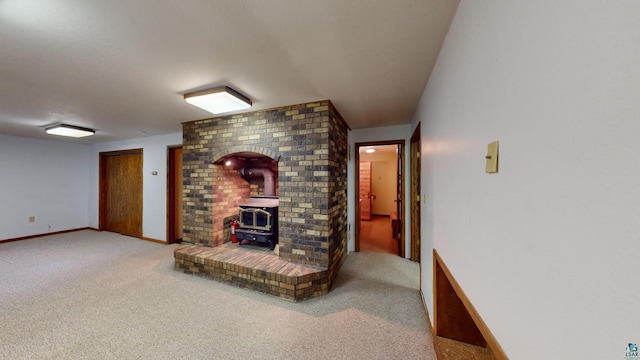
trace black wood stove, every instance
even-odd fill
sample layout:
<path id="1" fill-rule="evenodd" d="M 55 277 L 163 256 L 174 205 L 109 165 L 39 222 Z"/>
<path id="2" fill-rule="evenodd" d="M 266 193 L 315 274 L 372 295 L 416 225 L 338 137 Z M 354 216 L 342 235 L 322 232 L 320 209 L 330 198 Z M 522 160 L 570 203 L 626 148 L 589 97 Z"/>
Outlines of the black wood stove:
<path id="1" fill-rule="evenodd" d="M 240 245 L 247 244 L 257 244 L 266 245 L 273 250 L 278 242 L 278 209 L 279 201 L 277 197 L 251 197 L 248 202 L 239 205 L 239 228 L 235 231 Z"/>

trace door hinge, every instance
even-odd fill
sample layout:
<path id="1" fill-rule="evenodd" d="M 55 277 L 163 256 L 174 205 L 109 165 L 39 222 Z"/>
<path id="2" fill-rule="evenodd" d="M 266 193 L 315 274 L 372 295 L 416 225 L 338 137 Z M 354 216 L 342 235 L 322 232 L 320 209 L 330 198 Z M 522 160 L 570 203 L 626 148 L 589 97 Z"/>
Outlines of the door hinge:
<path id="1" fill-rule="evenodd" d="M 416 201 L 419 202 L 420 202 L 420 195 L 417 195 L 416 197 Z"/>
<path id="2" fill-rule="evenodd" d="M 420 158 L 420 152 L 417 152 L 416 155 L 417 158 Z"/>

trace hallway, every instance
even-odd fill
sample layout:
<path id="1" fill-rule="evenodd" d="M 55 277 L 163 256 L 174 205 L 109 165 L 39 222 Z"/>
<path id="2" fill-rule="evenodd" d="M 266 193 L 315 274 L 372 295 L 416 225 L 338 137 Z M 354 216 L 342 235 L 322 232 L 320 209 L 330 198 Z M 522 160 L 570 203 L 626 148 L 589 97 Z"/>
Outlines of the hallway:
<path id="1" fill-rule="evenodd" d="M 387 216 L 373 215 L 371 221 L 360 221 L 360 231 L 359 235 L 360 245 L 360 251 L 365 251 L 387 253 L 397 255 L 398 253 L 398 245 L 397 240 L 392 237 L 391 219 Z"/>

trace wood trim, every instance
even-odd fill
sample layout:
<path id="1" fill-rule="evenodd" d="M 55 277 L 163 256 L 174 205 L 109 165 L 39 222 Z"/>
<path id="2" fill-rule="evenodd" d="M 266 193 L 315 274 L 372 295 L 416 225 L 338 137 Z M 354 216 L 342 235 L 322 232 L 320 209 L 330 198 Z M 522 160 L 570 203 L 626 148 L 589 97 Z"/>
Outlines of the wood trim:
<path id="1" fill-rule="evenodd" d="M 436 259 L 437 253 L 435 249 L 433 249 L 432 254 L 432 281 L 433 303 L 433 310 L 434 312 L 432 328 L 434 334 L 433 335 L 435 338 L 435 330 L 437 326 L 437 322 L 438 320 L 436 315 L 438 310 L 437 303 L 437 295 L 438 295 L 436 279 L 437 278 L 436 274 L 437 268 Z"/>
<path id="2" fill-rule="evenodd" d="M 80 231 L 85 230 L 90 230 L 99 231 L 98 229 L 89 227 L 82 227 L 84 228 L 79 228 L 59 231 L 39 234 L 32 235 L 14 238 L 2 240 L 0 240 L 0 244 L 5 243 L 17 241 L 26 240 L 35 238 L 61 234 Z"/>
<path id="3" fill-rule="evenodd" d="M 419 122 L 414 130 L 414 131 L 410 140 L 412 142 L 416 142 L 421 140 L 421 122 Z"/>
<path id="4" fill-rule="evenodd" d="M 399 208 L 399 218 L 397 222 L 397 235 L 399 257 L 406 258 L 406 238 L 411 234 L 406 232 L 406 220 L 407 216 L 406 211 L 406 195 L 405 191 L 407 180 L 407 165 L 406 161 L 405 140 L 401 140 L 395 143 L 398 147 L 399 165 L 397 169 L 398 173 L 397 177 L 400 181 L 398 198 Z M 420 275 L 421 277 L 421 271 L 419 271 Z"/>
<path id="5" fill-rule="evenodd" d="M 410 257 L 412 261 L 421 262 L 421 200 L 420 202 L 421 195 L 420 183 L 421 175 L 421 166 L 419 154 L 421 145 L 420 140 L 420 124 L 419 122 L 411 138 L 409 154 L 410 162 L 409 188 L 410 186 L 409 204 L 411 213 L 410 228 Z"/>
<path id="6" fill-rule="evenodd" d="M 103 154 L 99 154 L 99 172 L 98 176 L 99 180 L 98 199 L 98 205 L 99 209 L 98 218 L 98 228 L 101 232 L 105 227 L 106 207 L 106 162 Z"/>
<path id="7" fill-rule="evenodd" d="M 5 243 L 18 241 L 31 239 L 35 238 L 48 236 L 81 231 L 86 230 L 90 230 L 100 232 L 101 230 L 91 227 L 82 227 L 84 228 L 79 228 L 59 231 L 53 232 L 26 236 L 8 239 L 0 240 L 0 244 Z M 155 239 L 147 237 L 143 237 L 140 239 L 147 241 L 163 244 L 167 244 L 167 242 L 162 240 Z"/>
<path id="8" fill-rule="evenodd" d="M 460 299 L 482 335 L 487 343 L 488 348 L 496 360 L 508 360 L 506 354 L 482 319 L 479 314 L 457 282 L 444 262 L 435 249 L 433 249 L 434 265 L 434 312 L 436 314 L 434 317 L 434 336 L 436 335 L 438 327 L 438 312 L 436 308 L 437 304 L 435 300 L 438 297 L 436 293 L 437 289 L 435 275 L 436 277 L 436 266 L 439 266 L 447 278 L 454 290 L 456 294 Z"/>
<path id="9" fill-rule="evenodd" d="M 176 171 L 182 172 L 182 167 L 178 168 L 176 165 L 176 160 L 175 153 L 178 149 L 182 150 L 183 146 L 181 145 L 167 146 L 167 167 L 166 182 L 167 186 L 166 203 L 166 233 L 167 244 L 176 243 L 180 243 L 182 240 L 182 236 L 175 238 L 176 227 L 180 225 L 176 223 L 176 215 L 182 216 L 182 207 L 180 201 L 180 207 L 175 197 L 178 187 L 182 193 L 183 185 L 175 182 Z"/>
<path id="10" fill-rule="evenodd" d="M 360 242 L 359 238 L 360 234 L 360 221 L 359 189 L 360 179 L 359 181 L 360 165 L 359 144 L 355 144 L 354 153 L 355 180 L 354 201 L 354 211 L 355 215 L 354 224 L 355 227 L 354 232 L 354 251 L 359 253 L 360 249 Z"/>
<path id="11" fill-rule="evenodd" d="M 147 241 L 163 244 L 167 245 L 167 241 L 160 240 L 146 237 L 142 237 L 141 239 Z"/>

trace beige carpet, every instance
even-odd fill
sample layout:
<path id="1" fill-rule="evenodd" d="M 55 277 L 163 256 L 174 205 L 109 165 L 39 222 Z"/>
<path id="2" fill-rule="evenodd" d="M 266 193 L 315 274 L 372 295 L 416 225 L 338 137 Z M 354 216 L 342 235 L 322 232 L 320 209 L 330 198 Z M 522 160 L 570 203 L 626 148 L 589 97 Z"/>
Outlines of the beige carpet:
<path id="1" fill-rule="evenodd" d="M 495 358 L 487 348 L 477 346 L 437 336 L 435 338 L 437 351 L 438 349 L 439 360 L 464 360 L 468 359 L 479 360 L 495 360 Z"/>
<path id="2" fill-rule="evenodd" d="M 391 222 L 390 218 L 386 216 L 373 215 L 370 221 L 360 221 L 360 232 L 359 236 L 360 242 L 360 251 L 368 251 L 386 253 L 397 255 L 398 251 L 398 245 L 397 240 L 393 238 Z"/>
<path id="3" fill-rule="evenodd" d="M 1 327 L 0 358 L 5 359 L 435 359 L 432 343 L 418 290 L 418 265 L 397 256 L 374 253 L 350 253 L 329 295 L 298 303 L 294 303 L 173 270 L 173 245 L 163 245 L 105 232 L 82 231 L 73 233 L 0 244 L 0 321 Z"/>

